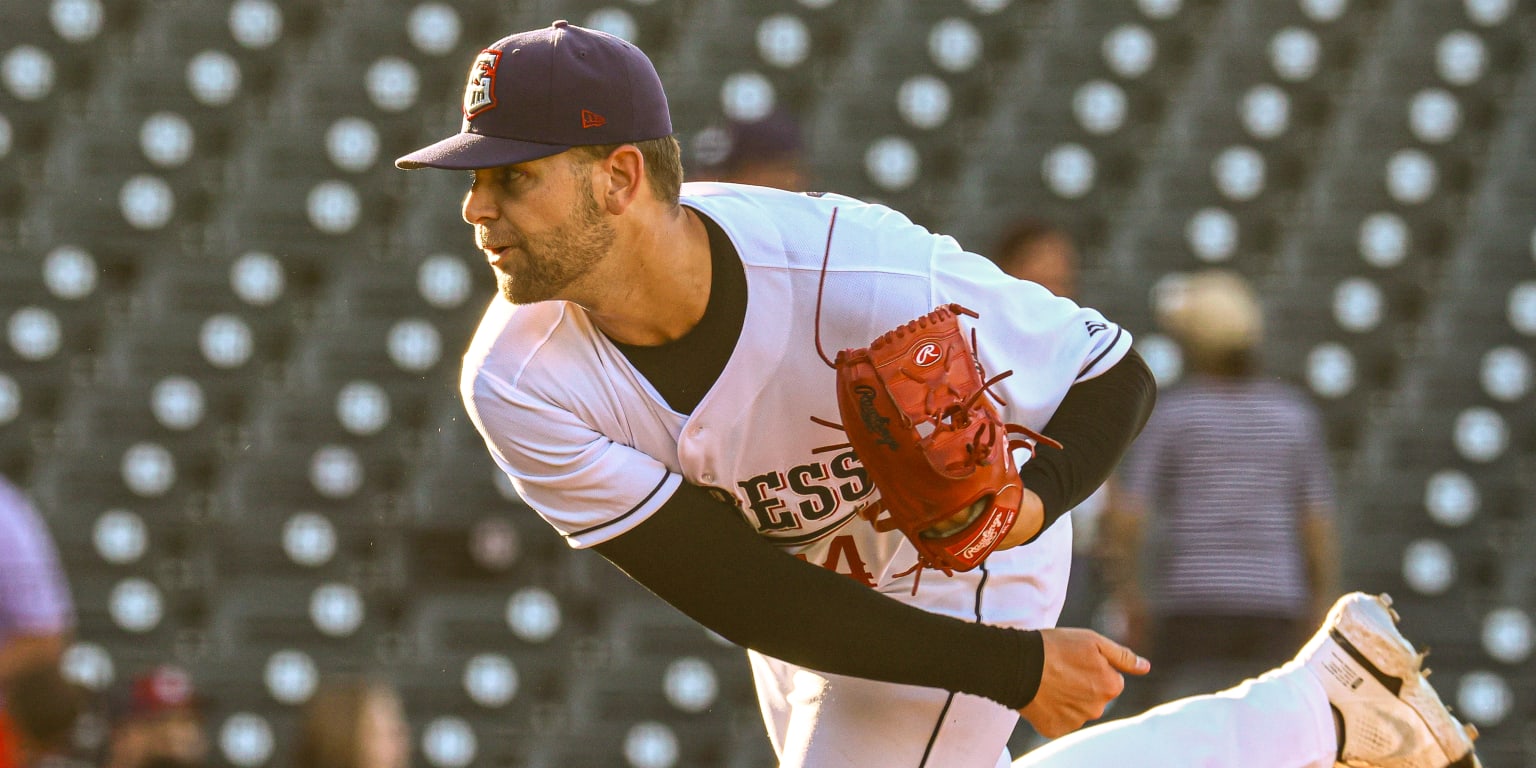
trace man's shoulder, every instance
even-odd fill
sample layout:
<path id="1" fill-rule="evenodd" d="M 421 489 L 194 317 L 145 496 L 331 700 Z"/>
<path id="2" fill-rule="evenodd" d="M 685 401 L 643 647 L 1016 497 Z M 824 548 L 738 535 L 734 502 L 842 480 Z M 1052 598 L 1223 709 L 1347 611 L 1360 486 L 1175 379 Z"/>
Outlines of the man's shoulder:
<path id="1" fill-rule="evenodd" d="M 890 207 L 834 193 L 804 193 L 735 184 L 701 182 L 685 184 L 682 203 L 703 213 L 722 227 L 741 251 L 742 260 L 750 266 L 782 266 L 821 269 L 825 260 L 827 271 L 893 268 L 898 272 L 914 267 L 913 254 L 935 252 L 941 239 Z M 830 259 L 824 259 L 828 245 L 832 248 Z M 925 265 L 917 271 L 928 274 Z"/>
<path id="2" fill-rule="evenodd" d="M 510 383 L 516 382 L 540 350 L 557 339 L 559 330 L 568 324 L 570 305 L 562 301 L 546 301 L 516 306 L 498 296 L 491 301 L 464 355 L 462 370 L 462 382 L 466 387 L 486 374 Z"/>
<path id="3" fill-rule="evenodd" d="M 839 228 L 855 220 L 875 220 L 889 217 L 896 212 L 886 206 L 831 192 L 797 192 L 758 186 L 719 182 L 691 182 L 683 185 L 680 199 L 683 204 L 698 209 L 727 228 L 764 226 L 792 234 L 800 234 L 813 222 L 820 225 L 809 228 L 820 233 L 823 238 L 833 209 L 839 210 Z"/>
<path id="4" fill-rule="evenodd" d="M 776 188 L 726 182 L 707 181 L 703 182 L 687 182 L 682 185 L 680 197 L 685 202 L 707 201 L 713 199 L 731 199 L 745 201 L 758 205 L 814 208 L 818 207 L 840 205 L 871 205 L 863 201 L 842 194 L 819 191 L 792 191 Z"/>

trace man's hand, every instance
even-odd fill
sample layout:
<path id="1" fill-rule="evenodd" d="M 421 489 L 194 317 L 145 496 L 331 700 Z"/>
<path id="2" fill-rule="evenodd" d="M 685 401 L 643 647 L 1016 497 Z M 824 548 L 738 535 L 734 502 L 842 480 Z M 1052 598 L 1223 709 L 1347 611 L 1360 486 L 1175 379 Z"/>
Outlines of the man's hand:
<path id="1" fill-rule="evenodd" d="M 1044 650 L 1044 666 L 1040 687 L 1032 702 L 1019 711 L 1043 737 L 1055 738 L 1076 730 L 1089 720 L 1102 716 L 1109 702 L 1119 695 L 1124 687 L 1123 673 L 1142 675 L 1150 671 L 1150 663 L 1130 650 L 1091 630 L 1065 628 L 1041 630 Z"/>

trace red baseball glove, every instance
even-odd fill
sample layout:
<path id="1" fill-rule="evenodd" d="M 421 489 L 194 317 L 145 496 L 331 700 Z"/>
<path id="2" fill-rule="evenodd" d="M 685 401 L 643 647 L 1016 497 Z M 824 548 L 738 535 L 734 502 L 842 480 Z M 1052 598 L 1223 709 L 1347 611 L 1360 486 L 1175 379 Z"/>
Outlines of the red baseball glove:
<path id="1" fill-rule="evenodd" d="M 1042 442 L 1059 448 L 1061 444 L 1022 426 L 1003 422 L 990 399 L 1006 404 L 989 389 L 1013 372 L 1008 370 L 988 380 L 975 355 L 975 332 L 967 345 L 957 316 L 978 314 L 957 304 L 948 304 L 880 336 L 866 348 L 841 350 L 834 360 L 841 425 L 814 418 L 815 422 L 843 429 L 880 497 L 860 511 L 879 531 L 900 530 L 918 551 L 918 565 L 947 573 L 972 570 L 987 557 L 1014 526 L 1023 488 L 1010 449 Z"/>

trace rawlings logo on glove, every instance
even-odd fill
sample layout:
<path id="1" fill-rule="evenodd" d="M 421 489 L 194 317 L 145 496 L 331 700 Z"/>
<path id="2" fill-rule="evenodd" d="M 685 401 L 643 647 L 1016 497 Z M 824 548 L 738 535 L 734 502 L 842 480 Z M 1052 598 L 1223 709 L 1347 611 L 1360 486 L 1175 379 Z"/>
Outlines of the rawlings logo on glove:
<path id="1" fill-rule="evenodd" d="M 959 315 L 978 316 L 962 306 L 950 303 L 885 334 L 865 348 L 841 350 L 834 361 L 841 425 L 814 418 L 816 422 L 842 429 L 880 495 L 860 512 L 880 531 L 900 530 L 917 549 L 920 566 L 948 572 L 973 570 L 994 550 L 1014 525 L 1022 495 L 1022 485 L 1010 450 L 1039 441 L 1058 446 L 1055 442 L 1024 427 L 1003 422 L 991 400 L 999 398 L 989 389 L 1012 371 L 987 379 L 974 354 L 974 332 L 968 345 L 958 323 Z M 1012 438 L 1009 433 L 1021 433 L 1029 439 Z"/>
<path id="2" fill-rule="evenodd" d="M 1060 444 L 1023 426 L 1004 422 L 991 400 L 1006 405 L 990 388 L 1013 373 L 1008 370 L 988 380 L 977 358 L 974 329 L 968 343 L 959 325 L 958 316 L 979 317 L 976 313 L 957 304 L 944 305 L 877 338 L 868 347 L 843 350 L 828 361 L 819 340 L 820 299 L 818 295 L 816 326 L 818 354 L 834 369 L 841 424 L 812 417 L 814 422 L 845 431 L 849 443 L 815 449 L 819 452 L 852 446 L 880 497 L 859 511 L 880 531 L 900 530 L 918 551 L 917 569 L 932 568 L 947 573 L 972 570 L 984 560 L 1012 529 L 1022 498 L 1022 485 L 1011 450 L 1042 442 L 1060 449 Z M 823 281 L 836 215 L 834 209 L 823 267 Z"/>

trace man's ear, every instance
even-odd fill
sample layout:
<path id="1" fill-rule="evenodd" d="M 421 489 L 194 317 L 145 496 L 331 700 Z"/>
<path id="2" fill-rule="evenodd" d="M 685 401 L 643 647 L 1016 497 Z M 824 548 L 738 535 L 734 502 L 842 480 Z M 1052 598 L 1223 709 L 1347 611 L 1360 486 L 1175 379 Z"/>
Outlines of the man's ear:
<path id="1" fill-rule="evenodd" d="M 643 194 L 648 172 L 641 151 L 632 144 L 625 144 L 612 151 L 599 165 L 605 172 L 606 179 L 599 181 L 600 187 L 596 194 L 599 203 L 610 213 L 617 215 L 622 213 Z"/>

